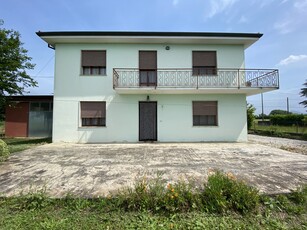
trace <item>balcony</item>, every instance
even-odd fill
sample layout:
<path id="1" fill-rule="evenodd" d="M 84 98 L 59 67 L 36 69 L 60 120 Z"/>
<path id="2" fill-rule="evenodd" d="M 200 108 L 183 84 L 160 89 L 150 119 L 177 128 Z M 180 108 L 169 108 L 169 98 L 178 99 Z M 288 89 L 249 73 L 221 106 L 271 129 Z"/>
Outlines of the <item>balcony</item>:
<path id="1" fill-rule="evenodd" d="M 279 75 L 278 70 L 274 69 L 207 69 L 178 69 L 140 70 L 136 68 L 115 68 L 113 71 L 113 87 L 116 92 L 122 94 L 206 94 L 210 93 L 215 94 L 240 94 L 253 95 L 258 93 L 271 91 L 279 88 Z"/>

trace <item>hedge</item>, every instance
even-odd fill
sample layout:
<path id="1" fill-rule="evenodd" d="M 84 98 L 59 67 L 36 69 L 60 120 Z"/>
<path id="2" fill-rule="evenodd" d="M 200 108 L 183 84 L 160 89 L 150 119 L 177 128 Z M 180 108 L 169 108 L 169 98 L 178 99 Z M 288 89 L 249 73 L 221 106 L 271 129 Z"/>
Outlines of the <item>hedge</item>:
<path id="1" fill-rule="evenodd" d="M 290 126 L 293 125 L 300 125 L 300 126 L 304 125 L 304 115 L 294 114 L 289 114 L 287 115 L 274 115 L 270 116 L 270 120 L 273 126 L 274 125 Z"/>

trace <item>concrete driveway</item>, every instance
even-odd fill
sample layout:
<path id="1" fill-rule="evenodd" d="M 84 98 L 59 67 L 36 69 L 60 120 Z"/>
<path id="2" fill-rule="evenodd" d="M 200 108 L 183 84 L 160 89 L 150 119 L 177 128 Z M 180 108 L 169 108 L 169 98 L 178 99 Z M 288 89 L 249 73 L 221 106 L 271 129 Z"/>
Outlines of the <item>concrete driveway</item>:
<path id="1" fill-rule="evenodd" d="M 22 192 L 34 191 L 38 189 L 45 188 L 48 194 L 59 198 L 69 193 L 88 197 L 104 195 L 123 186 L 132 185 L 135 179 L 145 174 L 149 177 L 155 177 L 158 171 L 163 173 L 163 178 L 170 182 L 189 177 L 205 180 L 210 170 L 215 169 L 231 172 L 248 183 L 258 187 L 262 192 L 273 193 L 283 193 L 295 188 L 299 185 L 307 182 L 307 155 L 287 151 L 254 143 L 168 143 L 160 144 L 49 144 L 14 154 L 8 161 L 0 164 L 0 194 L 6 196 L 17 195 Z"/>

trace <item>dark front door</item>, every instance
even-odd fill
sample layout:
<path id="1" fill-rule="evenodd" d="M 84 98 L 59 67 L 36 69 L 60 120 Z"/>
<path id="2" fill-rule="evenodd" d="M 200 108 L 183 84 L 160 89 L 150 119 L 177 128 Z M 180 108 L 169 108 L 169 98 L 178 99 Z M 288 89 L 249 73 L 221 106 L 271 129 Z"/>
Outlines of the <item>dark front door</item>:
<path id="1" fill-rule="evenodd" d="M 156 141 L 157 139 L 157 102 L 139 102 L 139 140 L 142 141 Z"/>

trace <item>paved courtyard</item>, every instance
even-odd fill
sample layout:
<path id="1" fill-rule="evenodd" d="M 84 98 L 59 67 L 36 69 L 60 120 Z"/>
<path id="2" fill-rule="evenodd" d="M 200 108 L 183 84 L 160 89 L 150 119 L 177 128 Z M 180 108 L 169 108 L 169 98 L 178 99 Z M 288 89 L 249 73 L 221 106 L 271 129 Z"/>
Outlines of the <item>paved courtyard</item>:
<path id="1" fill-rule="evenodd" d="M 273 193 L 279 193 L 288 192 L 300 185 L 307 182 L 307 155 L 288 151 L 252 142 L 254 143 L 180 143 L 126 144 L 49 144 L 21 152 L 13 154 L 8 161 L 0 164 L 0 195 L 8 196 L 17 195 L 23 192 L 33 191 L 44 188 L 49 195 L 56 197 L 64 196 L 68 193 L 89 197 L 105 195 L 122 187 L 132 185 L 135 179 L 144 175 L 148 177 L 155 177 L 159 171 L 165 180 L 172 182 L 177 180 L 191 177 L 197 179 L 205 180 L 211 170 L 218 169 L 235 174 L 239 178 L 256 187 L 262 192 Z"/>

